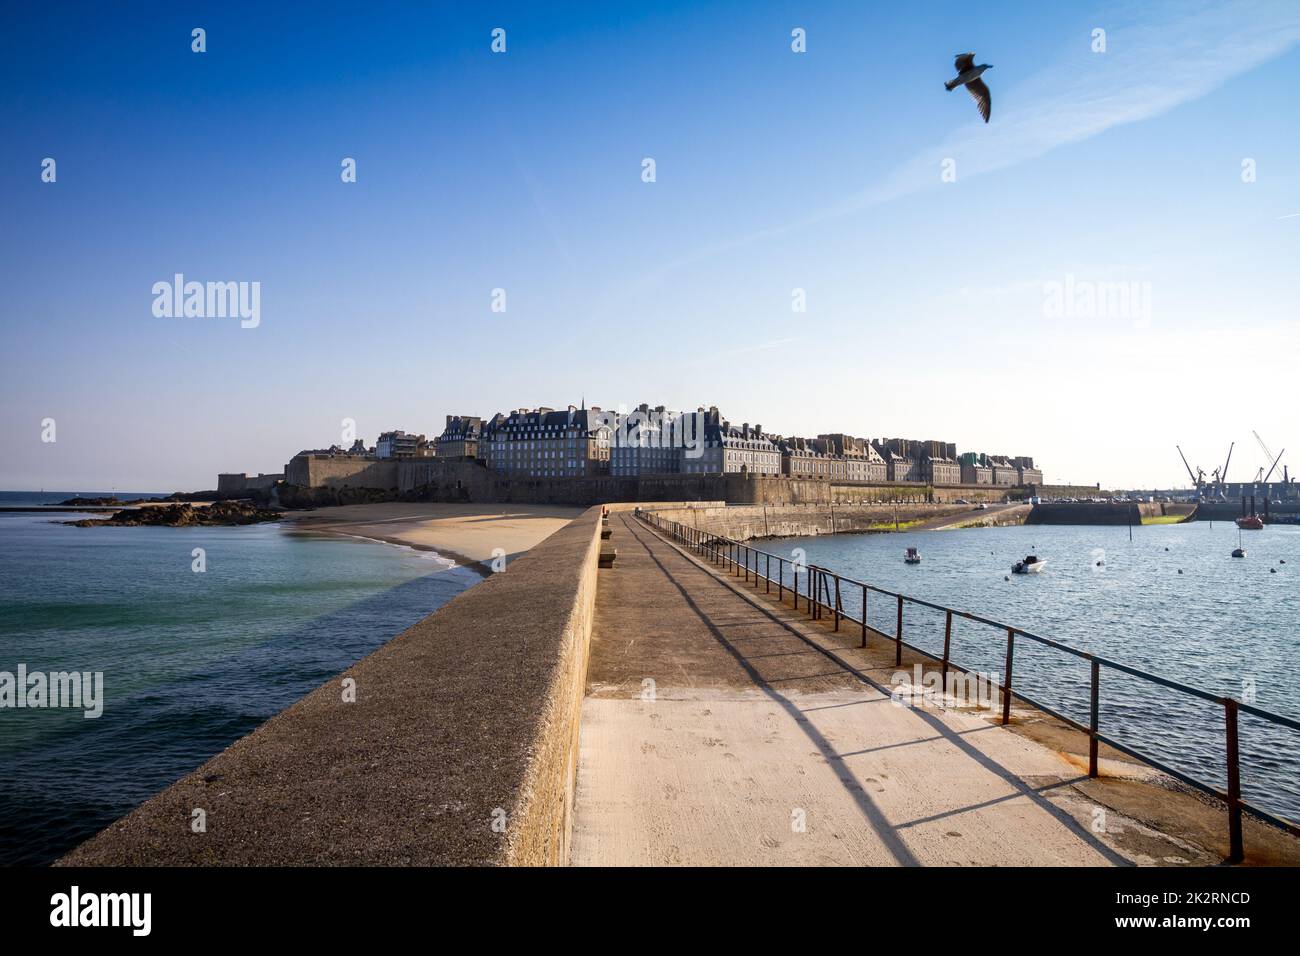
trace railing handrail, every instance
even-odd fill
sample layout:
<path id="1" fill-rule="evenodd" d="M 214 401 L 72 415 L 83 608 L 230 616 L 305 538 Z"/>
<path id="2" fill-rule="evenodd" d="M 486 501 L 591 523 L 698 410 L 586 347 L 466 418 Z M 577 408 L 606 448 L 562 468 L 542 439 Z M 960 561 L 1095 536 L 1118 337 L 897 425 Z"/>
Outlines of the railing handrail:
<path id="1" fill-rule="evenodd" d="M 743 547 L 752 553 L 792 565 L 796 564 L 828 574 L 841 581 L 879 594 L 902 599 L 908 603 L 926 607 L 1004 631 L 1013 631 L 1017 636 L 1029 639 L 1088 661 L 1094 660 L 1107 667 L 1222 705 L 1228 699 L 1235 700 L 1243 712 L 1299 730 L 1300 721 L 1241 701 L 1236 698 L 1218 694 L 1143 670 L 1127 664 L 1044 637 L 1016 626 L 971 612 L 947 606 L 864 582 L 815 564 L 798 562 L 774 553 L 764 551 L 728 537 L 707 532 L 701 532 L 720 542 Z M 657 521 L 684 527 L 690 527 L 641 511 L 642 517 L 653 517 Z"/>
<path id="2" fill-rule="evenodd" d="M 1085 732 L 1090 737 L 1090 776 L 1097 776 L 1097 743 L 1103 742 L 1225 802 L 1229 807 L 1230 861 L 1242 860 L 1240 811 L 1244 811 L 1298 835 L 1300 826 L 1240 799 L 1237 715 L 1241 711 L 1278 726 L 1300 731 L 1300 720 L 1134 667 L 986 617 L 869 584 L 819 566 L 758 549 L 737 540 L 672 521 L 638 508 L 634 516 L 703 552 L 708 551 L 728 564 L 738 564 L 729 549 L 744 550 L 746 580 L 752 571 L 756 585 L 761 577 L 771 585 L 772 577 L 759 574 L 758 558 L 778 561 L 779 595 L 784 591 L 784 564 L 793 567 L 795 583 L 791 589 L 797 611 L 799 598 L 798 581 L 799 568 L 805 569 L 808 592 L 804 597 L 815 620 L 823 609 L 834 613 L 836 631 L 842 619 L 861 625 L 865 647 L 867 629 L 897 644 L 896 664 L 900 663 L 903 645 L 937 661 L 936 655 L 902 640 L 903 607 L 906 602 L 945 613 L 947 619 L 943 663 L 945 678 L 949 667 L 966 670 L 949 660 L 949 641 L 953 616 L 1002 630 L 1007 637 L 1005 678 L 1000 686 L 1003 698 L 1003 724 L 1008 723 L 1010 698 L 1015 696 Z M 1228 784 L 1226 792 L 1101 733 L 1098 728 L 1098 672 L 1102 666 L 1224 707 L 1227 722 Z M 1090 662 L 1093 674 L 1091 720 L 1087 727 L 1028 697 L 1024 693 L 1011 690 L 1014 638 L 1023 637 Z M 868 591 L 894 598 L 898 601 L 897 634 L 892 638 L 866 622 L 865 602 Z M 839 599 L 840 587 L 845 583 L 862 589 L 864 608 L 861 622 L 845 612 Z M 823 586 L 830 601 L 827 577 L 835 582 L 835 606 L 822 601 Z M 749 565 L 749 555 L 754 555 L 754 566 Z"/>

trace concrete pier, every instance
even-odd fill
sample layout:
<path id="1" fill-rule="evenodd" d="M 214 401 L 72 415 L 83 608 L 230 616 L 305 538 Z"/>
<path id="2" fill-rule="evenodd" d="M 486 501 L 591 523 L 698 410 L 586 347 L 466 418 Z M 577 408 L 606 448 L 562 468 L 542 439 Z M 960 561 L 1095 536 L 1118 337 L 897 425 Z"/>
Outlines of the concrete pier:
<path id="1" fill-rule="evenodd" d="M 1016 702 L 1013 730 L 993 724 L 988 711 L 897 706 L 890 698 L 891 676 L 924 660 L 909 653 L 896 669 L 892 644 L 876 639 L 863 651 L 855 638 L 802 617 L 770 594 L 682 550 L 624 513 L 612 517 L 620 560 L 598 583 L 586 701 L 583 705 L 572 862 L 579 864 L 1165 865 L 1218 863 L 1225 853 L 1222 810 L 1163 787 L 1154 771 L 1103 748 L 1101 780 L 1087 779 L 1086 739 L 1071 740 L 1064 726 Z M 1260 826 L 1248 844 L 1277 847 L 1281 858 L 1298 859 L 1296 841 Z"/>

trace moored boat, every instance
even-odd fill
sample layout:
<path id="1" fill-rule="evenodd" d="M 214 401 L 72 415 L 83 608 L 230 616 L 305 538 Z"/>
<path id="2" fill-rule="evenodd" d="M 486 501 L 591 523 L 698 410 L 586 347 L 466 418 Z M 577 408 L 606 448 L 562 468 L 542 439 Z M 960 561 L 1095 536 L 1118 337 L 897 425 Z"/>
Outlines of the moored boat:
<path id="1" fill-rule="evenodd" d="M 921 557 L 919 551 L 914 547 L 909 547 L 906 552 L 904 560 L 906 564 L 917 564 L 921 563 Z"/>
<path id="2" fill-rule="evenodd" d="M 1236 518 L 1236 523 L 1239 528 L 1245 530 L 1263 530 L 1265 526 L 1261 517 L 1256 514 L 1252 514 Z"/>
<path id="3" fill-rule="evenodd" d="M 1047 563 L 1035 555 L 1028 555 L 1022 560 L 1015 563 L 1012 567 L 1012 573 L 1021 574 L 1039 573 Z"/>

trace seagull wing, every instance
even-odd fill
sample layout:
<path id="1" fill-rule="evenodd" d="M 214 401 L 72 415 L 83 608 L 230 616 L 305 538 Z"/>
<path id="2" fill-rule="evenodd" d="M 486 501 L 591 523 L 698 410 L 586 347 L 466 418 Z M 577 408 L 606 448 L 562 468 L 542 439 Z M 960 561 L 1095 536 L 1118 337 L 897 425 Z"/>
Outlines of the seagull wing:
<path id="1" fill-rule="evenodd" d="M 980 77 L 966 84 L 966 88 L 975 101 L 978 109 L 985 122 L 989 122 L 991 111 L 991 95 L 987 86 Z"/>
<path id="2" fill-rule="evenodd" d="M 955 65 L 956 71 L 959 75 L 969 69 L 973 67 L 974 53 L 964 53 L 956 56 L 955 61 Z"/>

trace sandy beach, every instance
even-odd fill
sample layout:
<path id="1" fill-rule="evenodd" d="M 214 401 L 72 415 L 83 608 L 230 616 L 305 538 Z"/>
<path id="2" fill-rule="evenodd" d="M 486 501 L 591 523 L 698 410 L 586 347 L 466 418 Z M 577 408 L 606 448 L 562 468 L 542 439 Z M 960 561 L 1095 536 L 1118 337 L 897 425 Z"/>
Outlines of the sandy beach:
<path id="1" fill-rule="evenodd" d="M 521 555 L 562 527 L 583 511 L 583 507 L 501 504 L 395 502 L 319 508 L 312 511 L 286 513 L 283 523 L 289 530 L 340 534 L 384 541 L 436 552 L 459 563 L 486 569 L 493 558 L 504 552 L 507 561 Z"/>

